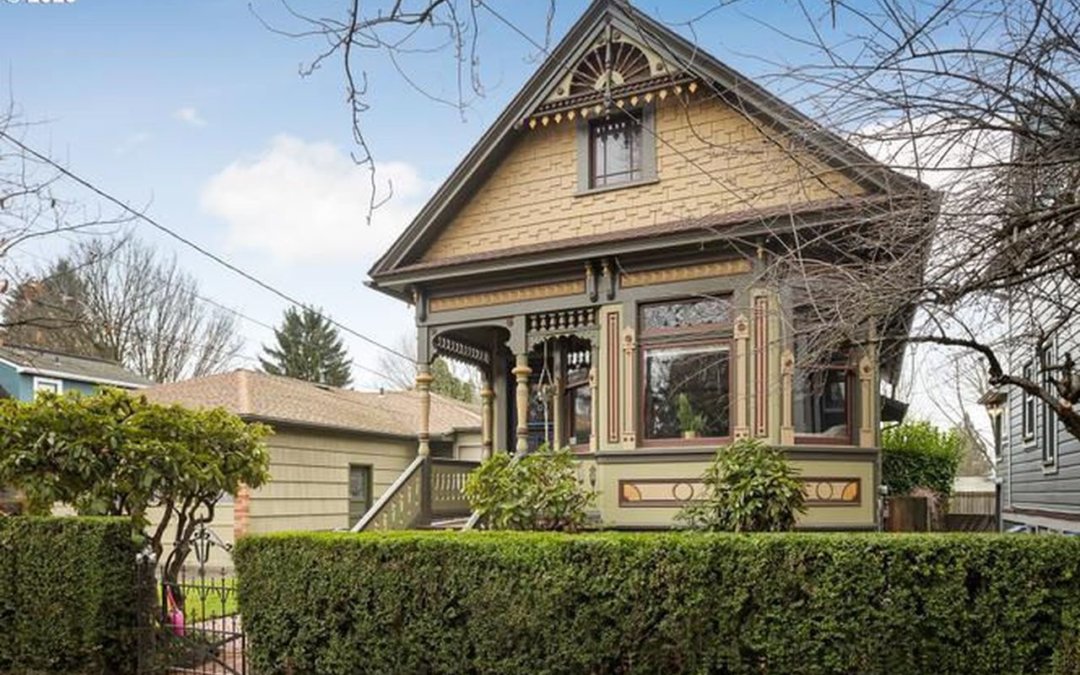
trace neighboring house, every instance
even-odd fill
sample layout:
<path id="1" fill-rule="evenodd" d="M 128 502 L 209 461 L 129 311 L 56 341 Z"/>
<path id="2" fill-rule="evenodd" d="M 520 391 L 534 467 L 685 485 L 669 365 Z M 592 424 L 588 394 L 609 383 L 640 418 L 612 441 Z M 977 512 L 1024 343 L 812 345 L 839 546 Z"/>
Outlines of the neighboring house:
<path id="1" fill-rule="evenodd" d="M 4 344 L 0 346 L 0 398 L 11 398 L 23 401 L 32 401 L 39 390 L 57 393 L 73 391 L 91 394 L 103 386 L 127 389 L 140 389 L 153 384 L 150 380 L 128 370 L 116 362 L 97 358 L 74 355 L 36 348 Z M 19 493 L 15 490 L 0 486 L 0 512 L 20 512 L 23 507 Z"/>
<path id="2" fill-rule="evenodd" d="M 869 347 L 809 368 L 796 367 L 798 314 L 791 291 L 765 281 L 779 231 L 821 232 L 830 222 L 888 210 L 910 198 L 927 220 L 935 214 L 926 186 L 889 170 L 627 3 L 597 0 L 588 10 L 371 271 L 372 287 L 415 306 L 420 374 L 419 459 L 400 480 L 402 503 L 389 493 L 356 529 L 424 526 L 429 518 L 417 505 L 415 476 L 433 447 L 436 429 L 426 425 L 430 362 L 437 355 L 475 366 L 483 375 L 483 451 L 526 452 L 543 441 L 574 448 L 580 461 L 580 477 L 599 490 L 599 518 L 604 526 L 629 529 L 668 528 L 684 503 L 702 493 L 700 477 L 717 448 L 737 437 L 755 437 L 783 448 L 802 474 L 810 507 L 798 526 L 823 529 L 874 529 L 879 523 L 881 380 L 898 370 L 898 357 L 881 358 Z M 427 503 L 434 512 L 445 495 L 431 495 Z M 716 231 L 738 232 L 739 237 L 713 237 Z M 683 423 L 704 414 L 701 425 Z"/>
<path id="3" fill-rule="evenodd" d="M 137 374 L 110 360 L 62 353 L 37 348 L 11 345 L 0 345 L 0 396 L 27 401 L 33 400 L 36 392 L 45 391 L 56 393 L 75 391 L 90 394 L 104 386 L 126 389 L 139 389 L 152 385 L 152 381 Z"/>
<path id="4" fill-rule="evenodd" d="M 420 424 L 419 392 L 362 392 L 336 388 L 250 370 L 236 371 L 151 387 L 143 392 L 150 401 L 194 408 L 223 408 L 248 421 L 265 423 L 275 431 L 268 441 L 271 481 L 217 508 L 212 529 L 226 544 L 246 533 L 263 533 L 286 530 L 332 530 L 350 528 L 415 458 L 416 438 L 412 431 Z M 432 454 L 447 467 L 474 468 L 480 455 L 480 412 L 464 403 L 433 395 L 430 415 Z"/>
<path id="5" fill-rule="evenodd" d="M 1002 527 L 1007 531 L 1020 531 L 1080 534 L 1080 441 L 1066 430 L 1049 406 L 1035 397 L 1013 387 L 1005 398 L 1005 410 L 1002 434 L 1002 453 L 997 471 L 1002 481 Z M 1030 350 L 1013 352 L 1011 370 L 1033 380 L 1039 377 L 1036 355 Z M 1056 354 L 1063 354 L 1075 344 L 1075 338 L 1070 340 L 1057 336 L 1052 354 L 1047 355 L 1048 363 L 1056 363 Z"/>

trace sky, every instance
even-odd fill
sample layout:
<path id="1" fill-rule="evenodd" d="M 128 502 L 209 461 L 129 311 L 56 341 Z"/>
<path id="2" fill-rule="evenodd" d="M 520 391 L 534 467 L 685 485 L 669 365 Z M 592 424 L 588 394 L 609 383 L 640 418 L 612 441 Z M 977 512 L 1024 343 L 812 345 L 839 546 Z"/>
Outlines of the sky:
<path id="1" fill-rule="evenodd" d="M 325 43 L 280 34 L 305 28 L 280 0 L 157 0 L 150 2 L 111 0 L 0 0 L 0 93 L 11 98 L 24 120 L 35 123 L 24 135 L 25 142 L 52 155 L 71 170 L 199 244 L 298 299 L 320 307 L 344 325 L 381 343 L 396 347 L 414 326 L 410 307 L 364 287 L 368 269 L 456 165 L 539 64 L 540 50 L 497 18 L 481 10 L 478 56 L 483 96 L 471 96 L 466 111 L 431 100 L 455 97 L 455 61 L 447 51 L 406 57 L 401 66 L 422 91 L 411 85 L 384 54 L 361 53 L 371 107 L 361 121 L 377 163 L 380 198 L 392 182 L 392 195 L 367 225 L 368 176 L 349 156 L 356 152 L 339 60 L 331 59 L 309 76 L 299 74 Z M 717 6 L 716 0 L 636 0 L 635 5 L 691 37 L 703 48 L 753 78 L 772 62 L 798 63 L 804 57 L 797 43 L 772 31 L 797 32 L 803 20 L 792 4 L 777 1 L 742 3 L 713 12 L 694 24 L 693 35 L 683 23 Z M 288 303 L 138 222 L 132 230 L 198 277 L 203 295 L 244 314 L 239 324 L 245 344 L 238 366 L 251 367 Z M 548 4 L 545 0 L 488 0 L 499 15 L 536 41 L 543 42 Z M 379 349 L 348 333 L 344 337 L 356 365 L 355 386 L 373 388 L 383 383 L 377 375 Z M 556 42 L 588 6 L 586 0 L 558 0 L 551 33 Z M 295 5 L 315 16 L 341 17 L 346 1 L 313 0 Z M 42 244 L 47 250 L 28 251 L 25 266 L 33 267 L 68 244 L 61 240 Z M 93 200 L 72 186 L 72 198 Z"/>

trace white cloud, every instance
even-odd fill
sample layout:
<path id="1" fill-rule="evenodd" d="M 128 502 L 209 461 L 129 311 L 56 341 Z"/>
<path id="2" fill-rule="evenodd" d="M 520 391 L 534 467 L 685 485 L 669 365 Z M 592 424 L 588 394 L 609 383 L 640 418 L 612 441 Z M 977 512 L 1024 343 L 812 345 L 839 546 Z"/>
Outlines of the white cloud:
<path id="1" fill-rule="evenodd" d="M 198 127 L 206 126 L 207 123 L 196 108 L 188 106 L 179 109 L 174 112 L 173 117 L 182 122 L 191 126 Z"/>
<path id="2" fill-rule="evenodd" d="M 121 141 L 118 145 L 113 148 L 113 152 L 118 155 L 125 155 L 148 142 L 152 137 L 150 133 L 144 131 L 140 131 L 129 135 Z"/>
<path id="3" fill-rule="evenodd" d="M 399 162 L 382 162 L 378 164 L 376 179 L 381 197 L 387 190 L 387 180 L 393 187 L 393 197 L 375 211 L 370 226 L 365 222 L 372 187 L 367 168 L 358 166 L 335 146 L 326 142 L 309 142 L 287 135 L 279 135 L 272 140 L 268 148 L 255 159 L 236 161 L 212 177 L 201 191 L 201 206 L 205 211 L 224 220 L 228 226 L 227 239 L 232 246 L 265 251 L 283 262 L 326 262 L 355 261 L 381 253 L 409 222 L 428 186 L 410 164 Z"/>

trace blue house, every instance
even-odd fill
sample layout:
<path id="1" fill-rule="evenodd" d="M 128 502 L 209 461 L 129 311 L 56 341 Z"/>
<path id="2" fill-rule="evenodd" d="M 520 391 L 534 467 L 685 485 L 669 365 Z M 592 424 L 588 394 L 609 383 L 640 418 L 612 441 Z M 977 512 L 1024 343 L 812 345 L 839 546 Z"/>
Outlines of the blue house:
<path id="1" fill-rule="evenodd" d="M 89 394 L 104 386 L 126 389 L 139 389 L 153 384 L 153 382 L 125 368 L 116 362 L 103 359 L 61 353 L 37 348 L 9 345 L 0 345 L 0 397 L 30 401 L 38 391 L 62 393 L 74 390 Z"/>

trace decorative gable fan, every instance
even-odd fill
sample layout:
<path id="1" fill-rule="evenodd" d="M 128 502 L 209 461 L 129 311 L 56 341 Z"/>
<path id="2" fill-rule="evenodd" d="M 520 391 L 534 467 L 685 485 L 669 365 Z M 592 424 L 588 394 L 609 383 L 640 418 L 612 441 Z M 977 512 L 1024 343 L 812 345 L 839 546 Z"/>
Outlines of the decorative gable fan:
<path id="1" fill-rule="evenodd" d="M 645 53 L 635 45 L 622 41 L 611 41 L 592 50 L 580 61 L 572 76 L 569 91 L 570 96 L 592 93 L 601 90 L 608 86 L 610 73 L 610 86 L 615 87 L 649 78 L 652 74 L 649 60 Z"/>

